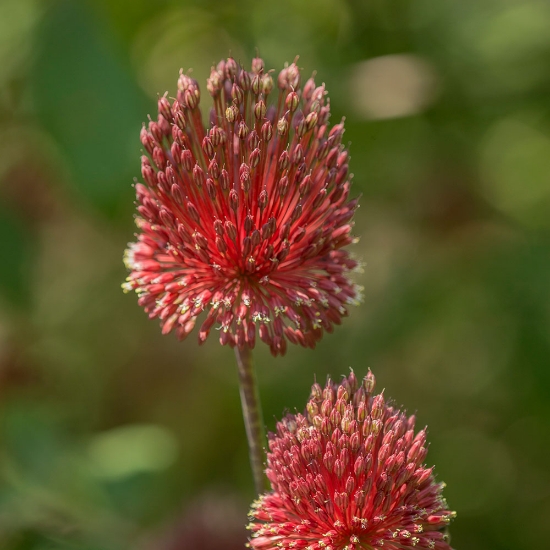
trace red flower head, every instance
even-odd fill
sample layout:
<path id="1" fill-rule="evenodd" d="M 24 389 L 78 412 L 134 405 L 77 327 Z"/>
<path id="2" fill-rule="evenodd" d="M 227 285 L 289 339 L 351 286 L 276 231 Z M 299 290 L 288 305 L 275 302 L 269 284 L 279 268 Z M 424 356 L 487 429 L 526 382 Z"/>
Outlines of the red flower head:
<path id="1" fill-rule="evenodd" d="M 152 318 L 160 318 L 164 334 L 174 330 L 180 339 L 186 338 L 202 311 L 207 313 L 198 334 L 202 343 L 216 323 L 220 329 L 221 344 L 254 347 L 256 334 L 270 346 L 272 354 L 284 354 L 287 341 L 313 348 L 325 329 L 329 333 L 359 298 L 358 288 L 348 280 L 348 273 L 358 265 L 343 248 L 352 242 L 350 222 L 358 201 L 349 201 L 348 152 L 342 144 L 343 122 L 329 129 L 329 105 L 324 86 L 317 87 L 311 77 L 301 89 L 299 68 L 293 63 L 282 70 L 277 79 L 279 93 L 274 105 L 267 107 L 274 84 L 261 59 L 254 59 L 249 73 L 230 58 L 214 67 L 206 85 L 215 103 L 210 114 L 210 129 L 205 132 L 199 107 L 200 94 L 197 82 L 185 74 L 179 74 L 177 99 L 170 103 L 166 97 L 159 98 L 158 119 L 142 129 L 141 140 L 147 154 L 142 157 L 143 184 L 136 183 L 139 235 L 126 251 L 125 262 L 131 272 L 123 288 L 138 292 L 139 303 Z"/>
<path id="2" fill-rule="evenodd" d="M 270 434 L 267 474 L 274 491 L 263 495 L 253 505 L 249 528 L 252 532 L 250 546 L 256 550 L 306 549 L 311 550 L 394 550 L 408 548 L 450 550 L 446 526 L 455 514 L 449 510 L 441 494 L 444 484 L 436 483 L 431 469 L 422 464 L 426 456 L 425 429 L 414 435 L 415 416 L 410 417 L 386 403 L 382 394 L 371 396 L 376 381 L 370 371 L 359 388 L 353 372 L 338 385 L 328 381 L 323 391 L 318 384 L 314 384 L 305 415 L 289 415 L 277 424 L 277 434 Z"/>

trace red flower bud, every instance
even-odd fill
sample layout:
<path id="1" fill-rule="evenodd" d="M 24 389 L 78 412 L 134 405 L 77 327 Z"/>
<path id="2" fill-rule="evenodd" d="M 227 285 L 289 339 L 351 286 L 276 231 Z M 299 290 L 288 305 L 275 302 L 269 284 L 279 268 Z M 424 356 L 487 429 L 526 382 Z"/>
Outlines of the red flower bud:
<path id="1" fill-rule="evenodd" d="M 207 81 L 208 93 L 215 98 L 209 131 L 201 126 L 199 84 L 184 72 L 178 77 L 177 98 L 172 103 L 164 96 L 158 100 L 158 117 L 140 131 L 140 141 L 148 156 L 142 159 L 143 184 L 136 185 L 140 233 L 125 255 L 130 274 L 125 287 L 138 291 L 139 302 L 151 318 L 159 317 L 164 334 L 173 330 L 184 339 L 205 311 L 199 335 L 201 343 L 218 323 L 221 344 L 253 346 L 257 331 L 274 355 L 285 353 L 287 340 L 311 348 L 347 314 L 347 305 L 358 301 L 360 293 L 348 276 L 357 265 L 344 247 L 351 242 L 351 219 L 357 202 L 345 202 L 349 193 L 348 152 L 341 145 L 343 124 L 330 131 L 318 121 L 330 112 L 323 87 L 317 88 L 311 78 L 300 91 L 300 72 L 295 62 L 287 66 L 276 79 L 284 99 L 270 101 L 269 95 L 273 90 L 273 79 L 260 58 L 254 59 L 251 72 L 244 69 L 232 57 L 213 66 Z M 318 421 L 324 433 L 339 425 L 353 453 L 357 445 L 355 420 L 343 408 Z M 332 458 L 346 464 L 346 454 Z M 159 277 L 165 274 L 171 278 L 164 284 Z M 368 417 L 369 407 L 364 405 L 363 414 Z M 346 465 L 345 479 L 353 465 Z M 205 299 L 206 290 L 212 297 Z"/>
<path id="2" fill-rule="evenodd" d="M 250 512 L 251 522 L 248 527 L 251 533 L 249 544 L 253 550 L 288 548 L 306 549 L 383 548 L 393 549 L 414 547 L 428 549 L 451 550 L 447 535 L 442 531 L 456 514 L 448 509 L 442 494 L 443 484 L 436 483 L 431 469 L 405 462 L 406 449 L 383 460 L 374 460 L 369 449 L 380 450 L 378 454 L 386 455 L 384 448 L 392 445 L 404 426 L 414 427 L 404 413 L 388 406 L 383 399 L 378 399 L 380 429 L 374 437 L 371 433 L 365 440 L 364 425 L 370 422 L 363 399 L 366 385 L 372 393 L 374 386 L 374 378 L 370 372 L 360 387 L 353 372 L 338 385 L 328 379 L 324 392 L 316 383 L 312 388 L 306 414 L 288 414 L 277 426 L 276 434 L 270 434 L 270 449 L 267 456 L 267 475 L 273 489 L 259 497 Z M 350 438 L 331 423 L 329 417 L 342 415 L 342 407 L 348 426 L 353 427 Z M 311 417 L 312 411 L 322 411 L 323 419 L 318 415 Z"/>

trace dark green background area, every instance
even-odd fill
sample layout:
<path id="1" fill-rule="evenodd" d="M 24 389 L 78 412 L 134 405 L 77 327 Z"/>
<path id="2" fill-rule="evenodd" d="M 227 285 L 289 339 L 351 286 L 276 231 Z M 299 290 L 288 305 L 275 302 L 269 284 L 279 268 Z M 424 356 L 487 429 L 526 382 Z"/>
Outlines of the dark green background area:
<path id="1" fill-rule="evenodd" d="M 350 366 L 362 377 L 370 366 L 384 392 L 429 427 L 430 448 L 427 461 L 447 484 L 445 495 L 458 516 L 451 529 L 454 548 L 466 550 L 543 548 L 550 514 L 550 109 L 550 4 L 540 0 L 280 0 L 272 2 L 111 0 L 81 1 L 3 0 L 0 4 L 0 548 L 8 550 L 161 550 L 243 548 L 247 508 L 254 497 L 241 416 L 233 353 L 212 339 L 199 349 L 195 334 L 182 344 L 161 331 L 119 287 L 126 274 L 121 258 L 127 242 L 133 239 L 133 176 L 139 176 L 139 130 L 148 113 L 155 114 L 157 93 L 174 92 L 179 69 L 191 69 L 203 88 L 211 65 L 230 53 L 247 65 L 258 48 L 268 67 L 279 69 L 298 55 L 305 79 L 315 70 L 317 81 L 327 83 L 335 123 L 346 116 L 346 142 L 350 143 L 354 196 L 362 195 L 354 233 L 361 238 L 353 251 L 366 265 L 356 281 L 365 288 L 365 302 L 313 351 L 290 347 L 286 358 L 272 358 L 262 346 L 255 353 L 266 421 L 270 430 L 285 410 L 303 409 L 312 381 L 347 373 Z"/>

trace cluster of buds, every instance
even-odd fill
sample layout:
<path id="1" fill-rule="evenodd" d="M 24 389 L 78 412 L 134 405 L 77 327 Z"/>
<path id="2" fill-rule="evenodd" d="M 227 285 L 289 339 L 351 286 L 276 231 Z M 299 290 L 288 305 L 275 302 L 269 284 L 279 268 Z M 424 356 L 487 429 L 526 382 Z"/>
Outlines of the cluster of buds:
<path id="1" fill-rule="evenodd" d="M 409 548 L 450 550 L 447 526 L 455 514 L 450 511 L 442 495 L 443 483 L 436 483 L 432 470 L 423 464 L 427 454 L 425 429 L 414 433 L 415 416 L 409 417 L 386 402 L 382 394 L 372 395 L 376 380 L 370 371 L 360 385 L 353 372 L 338 385 L 329 379 L 324 389 L 314 383 L 305 414 L 288 415 L 277 424 L 277 433 L 270 434 L 267 475 L 272 485 L 272 492 L 262 495 L 254 504 L 250 513 L 251 547 L 256 550 L 308 549 L 312 550 L 395 550 Z"/>
<path id="2" fill-rule="evenodd" d="M 124 254 L 130 274 L 123 288 L 137 291 L 140 304 L 151 318 L 160 318 L 163 333 L 174 331 L 180 339 L 187 337 L 204 311 L 198 341 L 204 342 L 213 327 L 219 329 L 220 343 L 241 347 L 254 347 L 257 335 L 276 355 L 285 353 L 287 341 L 313 348 L 325 330 L 330 333 L 360 298 L 360 290 L 347 276 L 359 265 L 343 247 L 353 242 L 351 220 L 358 201 L 349 199 L 348 152 L 342 144 L 343 122 L 329 128 L 330 109 L 324 86 L 317 86 L 311 77 L 302 88 L 299 69 L 294 62 L 283 69 L 277 77 L 278 98 L 270 102 L 276 84 L 260 58 L 253 59 L 251 72 L 244 69 L 231 57 L 213 68 L 206 87 L 213 99 L 208 131 L 203 127 L 198 83 L 186 74 L 179 74 L 177 97 L 171 102 L 165 95 L 158 100 L 158 117 L 140 131 L 145 154 L 141 158 L 143 182 L 136 184 L 139 235 Z"/>

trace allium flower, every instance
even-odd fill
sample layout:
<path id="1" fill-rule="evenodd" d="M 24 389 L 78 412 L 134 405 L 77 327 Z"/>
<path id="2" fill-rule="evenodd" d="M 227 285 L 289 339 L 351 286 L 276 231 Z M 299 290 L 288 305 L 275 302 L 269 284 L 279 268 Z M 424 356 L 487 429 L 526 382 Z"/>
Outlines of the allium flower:
<path id="1" fill-rule="evenodd" d="M 252 537 L 249 545 L 256 550 L 304 549 L 311 550 L 394 550 L 413 547 L 425 549 L 450 550 L 445 528 L 455 514 L 449 510 L 441 494 L 444 484 L 435 482 L 431 469 L 423 465 L 427 451 L 425 446 L 426 430 L 414 433 L 415 416 L 410 417 L 386 403 L 382 394 L 372 396 L 375 380 L 370 370 L 359 388 L 353 372 L 338 385 L 328 381 L 323 391 L 318 384 L 314 384 L 305 414 L 287 415 L 277 426 L 277 434 L 270 434 L 267 474 L 273 488 L 272 492 L 262 495 L 254 504 L 250 514 Z"/>
<path id="2" fill-rule="evenodd" d="M 277 81 L 279 93 L 272 106 L 268 106 L 274 84 L 261 59 L 254 59 L 249 73 L 230 58 L 213 68 L 206 87 L 213 98 L 209 130 L 204 129 L 199 105 L 200 95 L 198 83 L 183 72 L 179 75 L 177 97 L 172 103 L 165 96 L 158 100 L 158 119 L 142 129 L 141 140 L 147 154 L 142 157 L 143 183 L 136 183 L 139 235 L 126 251 L 125 262 L 131 272 L 123 288 L 137 291 L 140 303 L 151 318 L 160 318 L 163 333 L 175 331 L 180 340 L 188 335 L 202 311 L 207 312 L 198 334 L 201 343 L 217 323 L 221 344 L 254 347 L 256 331 L 274 355 L 286 352 L 286 341 L 311 347 L 347 313 L 347 305 L 358 301 L 359 291 L 347 276 L 358 265 L 343 248 L 352 242 L 350 222 L 358 201 L 349 201 L 348 152 L 342 144 L 343 122 L 329 128 L 329 105 L 324 86 L 317 86 L 311 77 L 301 89 L 299 68 L 293 63 L 280 71 Z"/>

